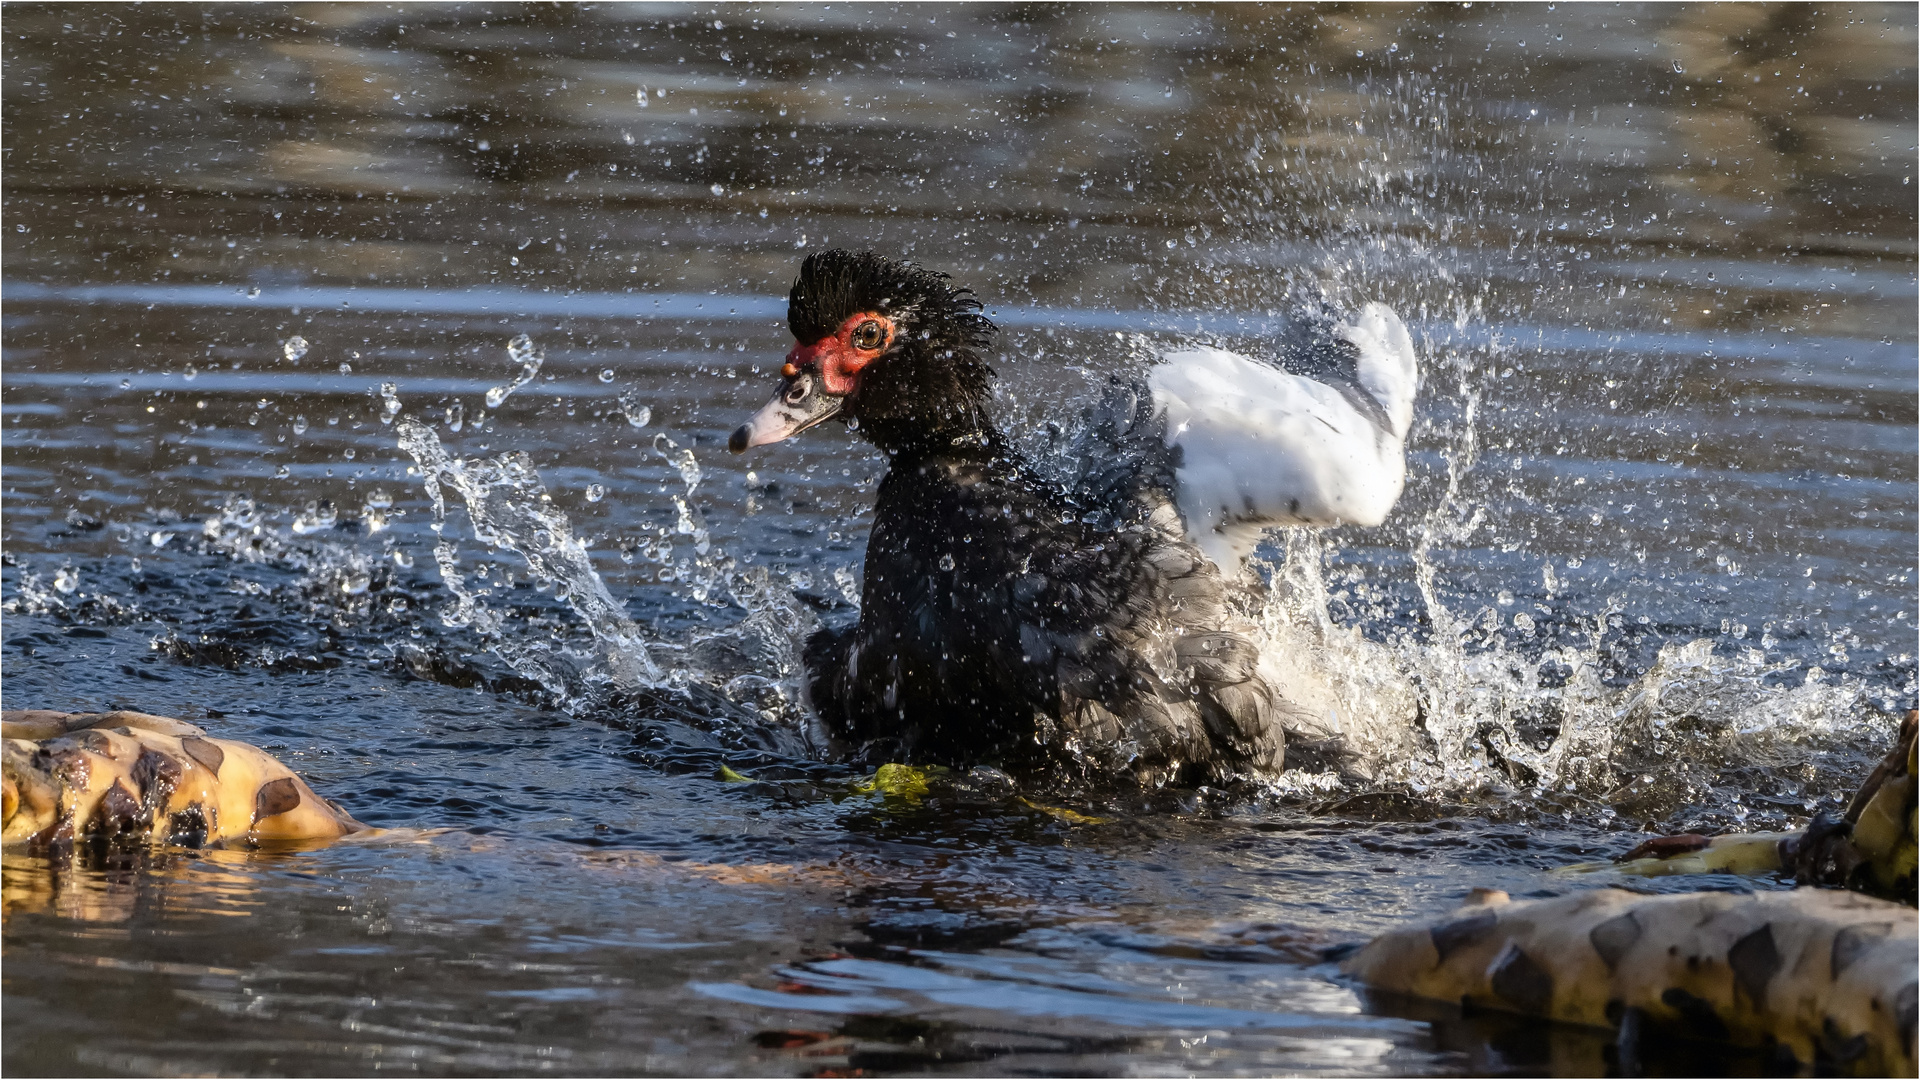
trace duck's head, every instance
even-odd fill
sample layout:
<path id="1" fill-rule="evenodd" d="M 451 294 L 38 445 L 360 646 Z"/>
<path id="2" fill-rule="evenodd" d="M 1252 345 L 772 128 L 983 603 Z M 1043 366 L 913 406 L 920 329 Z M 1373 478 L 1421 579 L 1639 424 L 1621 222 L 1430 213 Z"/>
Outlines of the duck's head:
<path id="1" fill-rule="evenodd" d="M 978 441 L 990 430 L 985 415 L 993 372 L 981 356 L 994 329 L 969 290 L 950 286 L 947 276 L 868 252 L 855 253 L 836 249 L 816 252 L 805 259 L 790 293 L 788 322 L 796 340 L 781 370 L 782 381 L 771 400 L 731 435 L 729 446 L 735 453 L 782 440 L 831 418 L 854 424 L 871 441 L 887 451 Z"/>

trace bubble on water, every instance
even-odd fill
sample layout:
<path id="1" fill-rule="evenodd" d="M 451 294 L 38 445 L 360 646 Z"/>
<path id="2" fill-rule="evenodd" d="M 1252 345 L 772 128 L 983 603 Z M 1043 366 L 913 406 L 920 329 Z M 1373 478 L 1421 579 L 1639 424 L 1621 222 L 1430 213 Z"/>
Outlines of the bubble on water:
<path id="1" fill-rule="evenodd" d="M 309 351 L 309 344 L 302 336 L 294 335 L 285 340 L 282 344 L 282 351 L 285 359 L 291 362 L 296 362 L 303 358 Z"/>
<path id="2" fill-rule="evenodd" d="M 340 591 L 346 595 L 353 596 L 363 595 L 368 592 L 371 586 L 371 577 L 369 573 L 359 568 L 350 568 L 343 572 L 339 579 Z"/>
<path id="3" fill-rule="evenodd" d="M 610 383 L 614 380 L 615 372 L 610 368 L 606 368 L 601 370 L 598 377 L 603 384 Z"/>
<path id="4" fill-rule="evenodd" d="M 620 394 L 619 405 L 622 413 L 630 426 L 637 429 L 646 427 L 650 422 L 652 417 L 651 408 L 640 401 L 636 391 L 627 391 Z"/>
<path id="5" fill-rule="evenodd" d="M 508 354 L 511 361 L 521 365 L 522 370 L 510 383 L 491 388 L 485 393 L 485 404 L 488 409 L 498 408 L 512 393 L 533 380 L 539 372 L 544 361 L 544 354 L 527 334 L 522 333 L 513 338 L 508 345 Z"/>
<path id="6" fill-rule="evenodd" d="M 292 429 L 295 435 L 303 434 L 308 430 L 309 424 L 307 418 L 302 414 L 297 414 L 293 422 Z"/>
<path id="7" fill-rule="evenodd" d="M 380 419 L 383 425 L 389 425 L 402 408 L 397 396 L 397 384 L 390 382 L 383 382 L 380 387 L 380 393 L 383 400 L 383 411 Z"/>
<path id="8" fill-rule="evenodd" d="M 588 484 L 585 490 L 585 498 L 590 503 L 596 503 L 602 500 L 605 495 L 605 489 L 601 484 Z"/>
<path id="9" fill-rule="evenodd" d="M 72 594 L 77 591 L 80 581 L 79 572 L 70 565 L 65 565 L 56 571 L 53 583 L 53 587 L 62 594 Z"/>
<path id="10" fill-rule="evenodd" d="M 370 508 L 379 509 L 387 509 L 393 507 L 393 497 L 386 489 L 376 486 L 369 490 L 365 498 L 365 505 Z"/>

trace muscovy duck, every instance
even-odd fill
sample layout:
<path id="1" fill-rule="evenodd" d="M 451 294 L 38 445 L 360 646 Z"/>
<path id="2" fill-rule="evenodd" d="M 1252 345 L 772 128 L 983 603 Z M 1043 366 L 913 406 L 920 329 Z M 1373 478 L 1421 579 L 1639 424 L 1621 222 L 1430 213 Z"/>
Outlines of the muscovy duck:
<path id="1" fill-rule="evenodd" d="M 1128 773 L 1144 785 L 1191 785 L 1279 771 L 1291 706 L 1260 674 L 1258 649 L 1230 602 L 1245 555 L 1270 525 L 1378 524 L 1399 497 L 1418 369 L 1409 335 L 1391 309 L 1369 303 L 1354 320 L 1301 332 L 1280 358 L 1316 379 L 1213 347 L 1166 353 L 1142 379 L 1117 379 L 1080 426 L 1069 483 L 1020 452 L 990 416 L 992 370 L 984 356 L 995 330 L 972 293 L 944 275 L 871 253 L 825 250 L 806 257 L 788 299 L 794 338 L 775 396 L 730 437 L 735 453 L 787 438 L 831 418 L 846 422 L 891 459 L 878 491 L 858 622 L 816 632 L 805 645 L 806 690 L 815 714 L 851 756 L 874 760 L 1032 768 L 1069 764 L 1089 777 Z"/>

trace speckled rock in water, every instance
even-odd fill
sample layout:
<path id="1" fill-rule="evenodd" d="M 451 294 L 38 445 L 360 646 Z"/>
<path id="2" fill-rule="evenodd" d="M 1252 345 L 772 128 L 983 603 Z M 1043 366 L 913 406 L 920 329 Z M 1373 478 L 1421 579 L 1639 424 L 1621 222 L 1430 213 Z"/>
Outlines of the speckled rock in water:
<path id="1" fill-rule="evenodd" d="M 1644 875 L 1699 873 L 1790 874 L 1808 888 L 1740 896 L 1720 892 L 1649 896 L 1609 889 L 1516 904 L 1503 892 L 1484 892 L 1440 925 L 1395 931 L 1376 939 L 1345 962 L 1343 970 L 1376 990 L 1619 1030 L 1620 1068 L 1629 1073 L 1641 1032 L 1665 1029 L 1685 1038 L 1726 1041 L 1792 1053 L 1799 1064 L 1858 1075 L 1915 1075 L 1917 923 L 1914 904 L 1916 849 L 1916 735 L 1920 714 L 1908 713 L 1896 744 L 1855 795 L 1844 815 L 1793 833 L 1659 837 L 1635 847 L 1617 862 L 1566 868 L 1574 872 L 1609 870 Z"/>
<path id="2" fill-rule="evenodd" d="M 201 729 L 178 720 L 132 712 L 77 714 L 35 710 L 0 713 L 4 783 L 4 846 L 32 851 L 58 851 L 79 842 L 104 841 L 210 846 L 275 841 L 331 839 L 366 828 L 338 806 L 320 797 L 283 763 L 249 744 L 207 737 Z"/>
<path id="3" fill-rule="evenodd" d="M 1485 891 L 1438 925 L 1397 930 L 1380 936 L 1344 962 L 1343 971 L 1375 989 L 1481 1008 L 1619 1029 L 1624 1068 L 1642 1033 L 1661 1030 L 1679 1036 L 1790 1051 L 1799 1062 L 1855 1075 L 1915 1075 L 1916 939 L 1915 912 L 1899 905 L 1843 891 L 1806 888 L 1744 895 L 1713 892 L 1650 896 L 1606 888 L 1540 901 L 1512 902 L 1504 892 Z"/>

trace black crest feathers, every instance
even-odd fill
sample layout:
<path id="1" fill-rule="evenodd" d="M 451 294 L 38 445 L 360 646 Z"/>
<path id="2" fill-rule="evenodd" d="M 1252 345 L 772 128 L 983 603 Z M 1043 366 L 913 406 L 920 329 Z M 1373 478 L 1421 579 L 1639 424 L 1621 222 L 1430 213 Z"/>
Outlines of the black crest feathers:
<path id="1" fill-rule="evenodd" d="M 986 348 L 995 326 L 978 312 L 982 306 L 969 289 L 950 287 L 948 276 L 873 253 L 830 249 L 812 253 L 804 261 L 790 292 L 788 322 L 796 340 L 809 344 L 837 331 L 846 319 L 861 311 L 874 311 L 917 326 L 931 337 L 962 349 Z"/>

